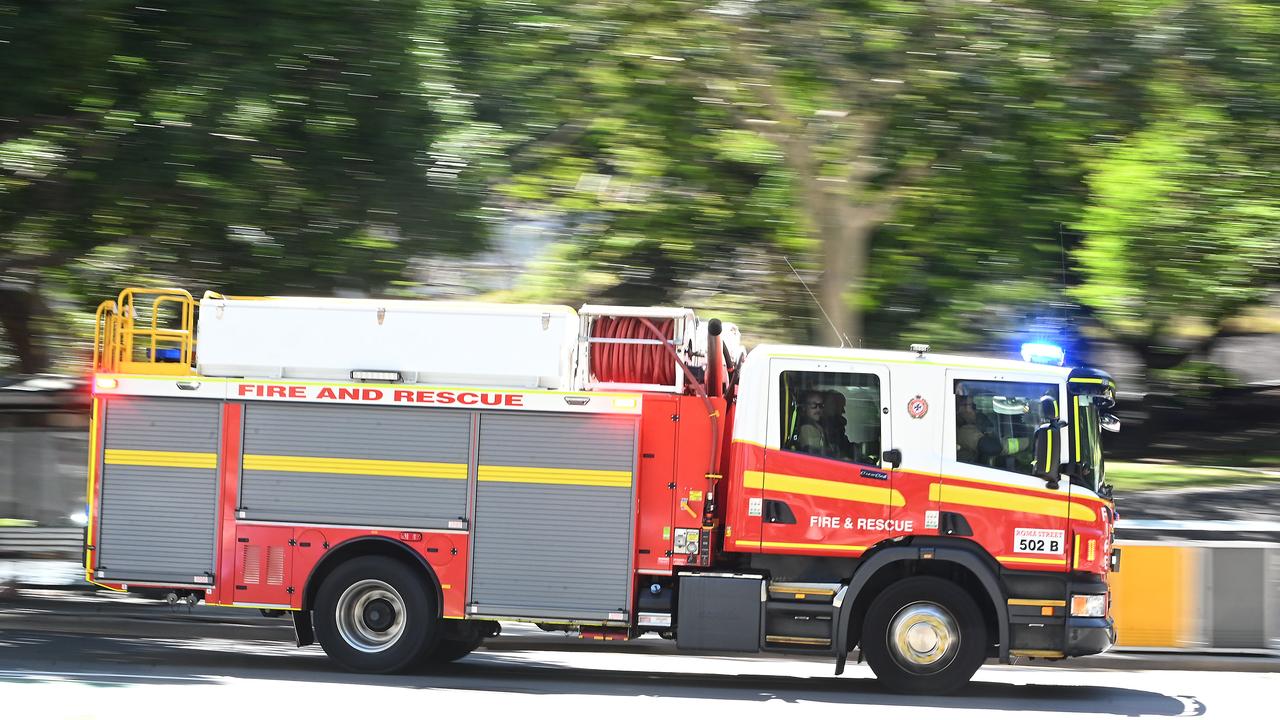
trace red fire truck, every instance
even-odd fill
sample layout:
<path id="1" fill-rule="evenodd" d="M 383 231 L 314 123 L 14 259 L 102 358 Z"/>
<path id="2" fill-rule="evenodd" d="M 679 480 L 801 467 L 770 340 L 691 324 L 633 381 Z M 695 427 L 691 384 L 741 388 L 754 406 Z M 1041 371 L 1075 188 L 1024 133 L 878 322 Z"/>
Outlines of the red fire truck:
<path id="1" fill-rule="evenodd" d="M 110 589 L 168 590 L 215 605 L 290 612 L 300 646 L 317 640 L 335 663 L 351 671 L 391 673 L 463 657 L 510 620 L 608 641 L 656 633 L 689 652 L 790 653 L 832 657 L 838 675 L 855 647 L 885 686 L 903 692 L 949 692 L 963 685 L 987 658 L 1059 658 L 1103 652 L 1114 642 L 1108 592 L 1115 511 L 1104 475 L 1100 430 L 1113 428 L 1114 382 L 1102 371 L 1046 363 L 936 355 L 920 344 L 907 353 L 764 344 L 745 354 L 737 328 L 680 308 L 582 307 L 205 295 L 170 289 L 129 289 L 98 307 L 86 557 L 87 580 Z"/>

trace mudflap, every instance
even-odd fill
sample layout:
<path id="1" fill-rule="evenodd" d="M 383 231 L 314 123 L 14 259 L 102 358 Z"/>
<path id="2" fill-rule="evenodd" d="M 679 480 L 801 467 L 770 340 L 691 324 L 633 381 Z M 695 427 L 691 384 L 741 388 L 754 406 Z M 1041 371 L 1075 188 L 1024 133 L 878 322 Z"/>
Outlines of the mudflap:
<path id="1" fill-rule="evenodd" d="M 310 645 L 315 642 L 314 631 L 311 619 L 311 613 L 309 610 L 291 611 L 297 647 L 302 647 Z"/>

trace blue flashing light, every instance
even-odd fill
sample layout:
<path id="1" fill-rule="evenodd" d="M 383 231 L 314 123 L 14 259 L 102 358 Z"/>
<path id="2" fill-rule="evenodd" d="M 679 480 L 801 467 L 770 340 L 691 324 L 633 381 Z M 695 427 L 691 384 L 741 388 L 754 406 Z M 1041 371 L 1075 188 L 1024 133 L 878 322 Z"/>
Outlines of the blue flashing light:
<path id="1" fill-rule="evenodd" d="M 1061 347 L 1046 343 L 1026 343 L 1021 346 L 1021 357 L 1027 362 L 1044 364 L 1063 365 L 1065 358 L 1065 352 Z"/>

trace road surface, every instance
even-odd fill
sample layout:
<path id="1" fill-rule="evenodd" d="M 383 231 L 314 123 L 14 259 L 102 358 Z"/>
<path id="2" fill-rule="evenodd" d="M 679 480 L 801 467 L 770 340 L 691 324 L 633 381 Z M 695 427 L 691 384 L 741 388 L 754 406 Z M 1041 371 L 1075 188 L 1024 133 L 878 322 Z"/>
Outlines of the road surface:
<path id="1" fill-rule="evenodd" d="M 287 624 L 238 611 L 198 608 L 192 612 L 145 603 L 111 601 L 100 595 L 28 592 L 0 606 L 0 717 L 55 719 L 135 717 L 331 718 L 504 717 L 536 718 L 591 717 L 655 719 L 692 716 L 726 718 L 991 718 L 994 712 L 1016 711 L 1025 718 L 1144 717 L 1274 718 L 1273 696 L 1280 687 L 1280 660 L 1214 660 L 1207 665 L 1227 670 L 1189 670 L 1186 661 L 1117 659 L 1100 665 L 985 666 L 965 692 L 949 697 L 905 697 L 883 693 L 865 666 L 851 664 L 844 677 L 832 677 L 830 661 L 776 657 L 693 657 L 671 654 L 667 642 L 643 640 L 613 649 L 517 625 L 465 660 L 434 672 L 400 676 L 358 676 L 335 671 L 317 648 L 295 648 Z"/>

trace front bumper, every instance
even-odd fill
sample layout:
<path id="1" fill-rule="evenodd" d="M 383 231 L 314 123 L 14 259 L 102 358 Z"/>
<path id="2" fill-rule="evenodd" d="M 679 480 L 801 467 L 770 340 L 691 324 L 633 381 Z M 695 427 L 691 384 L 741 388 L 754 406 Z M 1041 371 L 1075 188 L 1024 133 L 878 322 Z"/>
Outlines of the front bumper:
<path id="1" fill-rule="evenodd" d="M 1100 618 L 1070 617 L 1066 623 L 1066 645 L 1064 654 L 1069 657 L 1082 656 L 1103 653 L 1115 645 L 1116 635 L 1114 623 L 1110 617 Z"/>

